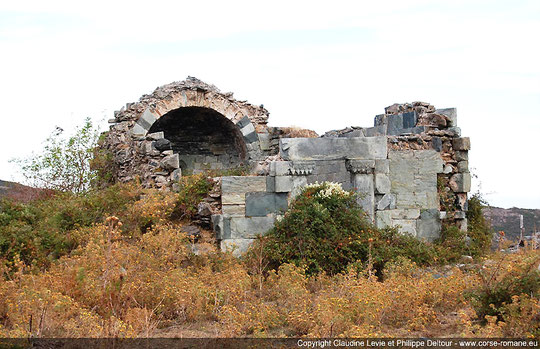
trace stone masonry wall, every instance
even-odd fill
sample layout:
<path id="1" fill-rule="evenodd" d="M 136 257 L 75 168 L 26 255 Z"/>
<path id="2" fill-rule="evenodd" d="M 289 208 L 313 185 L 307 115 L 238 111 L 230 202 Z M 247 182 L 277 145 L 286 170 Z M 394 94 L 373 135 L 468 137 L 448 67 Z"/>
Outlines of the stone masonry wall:
<path id="1" fill-rule="evenodd" d="M 308 183 L 329 181 L 341 183 L 344 189 L 358 191 L 360 205 L 377 227 L 399 226 L 400 231 L 431 241 L 439 237 L 442 225 L 455 225 L 466 231 L 467 194 L 470 190 L 471 178 L 468 168 L 469 138 L 462 138 L 457 123 L 457 109 L 437 109 L 428 103 L 420 102 L 393 105 L 385 108 L 385 113 L 375 117 L 373 127 L 352 127 L 328 132 L 319 138 L 313 131 L 291 128 L 267 127 L 268 110 L 232 98 L 232 93 L 223 93 L 213 86 L 191 77 L 184 81 L 162 86 L 149 95 L 144 95 L 138 103 L 130 103 L 116 113 L 103 147 L 111 153 L 118 181 L 128 181 L 139 176 L 144 186 L 175 190 L 182 173 L 230 168 L 242 164 L 251 170 L 250 176 L 221 177 L 221 186 L 212 192 L 212 207 L 201 211 L 201 221 L 210 221 L 222 248 L 227 249 L 237 247 L 237 253 L 244 251 L 256 235 L 267 232 L 301 188 Z"/>

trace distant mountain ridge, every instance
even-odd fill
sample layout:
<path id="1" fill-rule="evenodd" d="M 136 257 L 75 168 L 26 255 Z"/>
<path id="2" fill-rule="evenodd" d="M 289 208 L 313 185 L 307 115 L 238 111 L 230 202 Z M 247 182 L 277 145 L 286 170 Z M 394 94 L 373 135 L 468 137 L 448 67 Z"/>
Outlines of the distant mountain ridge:
<path id="1" fill-rule="evenodd" d="M 540 209 L 529 209 L 517 208 L 515 207 L 507 209 L 496 207 L 487 207 L 482 210 L 484 215 L 491 223 L 492 227 L 495 232 L 504 231 L 507 238 L 512 239 L 518 238 L 520 234 L 520 220 L 519 216 L 523 214 L 525 234 L 523 235 L 531 235 L 536 227 L 536 231 L 540 231 Z"/>
<path id="2" fill-rule="evenodd" d="M 44 189 L 35 188 L 14 182 L 0 180 L 0 199 L 7 197 L 12 198 L 19 201 L 25 202 L 34 199 L 43 193 L 44 193 Z"/>

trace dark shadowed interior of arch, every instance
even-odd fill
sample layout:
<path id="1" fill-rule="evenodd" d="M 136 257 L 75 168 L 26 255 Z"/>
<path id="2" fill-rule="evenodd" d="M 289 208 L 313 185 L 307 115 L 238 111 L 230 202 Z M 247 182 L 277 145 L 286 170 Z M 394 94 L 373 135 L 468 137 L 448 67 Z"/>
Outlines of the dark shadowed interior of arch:
<path id="1" fill-rule="evenodd" d="M 181 167 L 184 174 L 196 173 L 211 169 L 228 169 L 237 167 L 245 163 L 246 157 L 246 146 L 241 133 L 233 122 L 220 113 L 210 108 L 198 107 L 183 107 L 171 111 L 159 118 L 150 128 L 149 133 L 163 131 L 166 139 L 170 141 L 173 152 L 179 154 Z"/>

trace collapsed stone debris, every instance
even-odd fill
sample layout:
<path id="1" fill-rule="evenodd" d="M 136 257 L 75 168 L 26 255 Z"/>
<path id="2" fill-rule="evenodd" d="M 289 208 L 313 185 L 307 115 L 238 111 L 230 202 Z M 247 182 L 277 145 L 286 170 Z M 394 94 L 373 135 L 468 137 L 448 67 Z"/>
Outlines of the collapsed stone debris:
<path id="1" fill-rule="evenodd" d="M 232 93 L 223 93 L 215 87 L 189 76 L 185 81 L 172 83 L 158 88 L 150 95 L 143 95 L 138 103 L 129 103 L 116 113 L 103 147 L 112 154 L 117 180 L 127 182 L 139 176 L 144 187 L 156 187 L 165 190 L 176 190 L 181 176 L 211 170 L 224 170 L 244 166 L 250 170 L 248 176 L 223 176 L 216 182 L 221 185 L 212 194 L 213 203 L 200 208 L 202 220 L 210 221 L 223 250 L 237 246 L 237 252 L 244 251 L 257 235 L 268 231 L 300 188 L 309 183 L 328 181 L 341 183 L 344 189 L 357 191 L 360 195 L 360 205 L 378 227 L 399 226 L 400 230 L 430 241 L 439 237 L 443 222 L 466 230 L 467 194 L 470 190 L 471 178 L 468 168 L 469 138 L 461 137 L 455 108 L 438 109 L 426 102 L 395 104 L 385 108 L 385 113 L 375 117 L 373 127 L 353 127 L 328 132 L 318 138 L 314 131 L 267 126 L 269 113 L 265 108 L 234 99 Z"/>

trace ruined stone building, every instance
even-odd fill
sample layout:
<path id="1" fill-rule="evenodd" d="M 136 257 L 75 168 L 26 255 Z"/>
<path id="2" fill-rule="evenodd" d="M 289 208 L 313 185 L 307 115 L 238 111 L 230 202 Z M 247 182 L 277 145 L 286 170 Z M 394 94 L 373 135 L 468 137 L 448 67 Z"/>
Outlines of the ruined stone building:
<path id="1" fill-rule="evenodd" d="M 184 81 L 172 83 L 158 88 L 150 95 L 143 95 L 137 103 L 129 103 L 114 115 L 105 145 L 113 155 L 119 181 L 128 181 L 138 176 L 145 187 L 173 189 L 181 176 L 211 169 L 220 170 L 246 166 L 251 174 L 247 176 L 224 176 L 219 179 L 220 191 L 215 199 L 219 204 L 207 210 L 222 248 L 236 245 L 242 250 L 258 235 L 270 229 L 278 215 L 283 212 L 294 195 L 305 184 L 325 181 L 340 182 L 345 189 L 352 189 L 360 193 L 361 206 L 378 227 L 398 225 L 401 231 L 410 233 L 422 239 L 432 240 L 438 237 L 444 222 L 466 229 L 467 194 L 470 190 L 471 177 L 468 168 L 469 138 L 461 137 L 457 122 L 456 109 L 437 109 L 428 103 L 395 104 L 385 109 L 385 113 L 375 117 L 373 127 L 354 127 L 328 132 L 320 137 L 310 131 L 267 126 L 269 112 L 263 107 L 234 99 L 232 93 L 222 93 L 214 86 L 191 77 Z"/>

